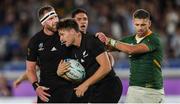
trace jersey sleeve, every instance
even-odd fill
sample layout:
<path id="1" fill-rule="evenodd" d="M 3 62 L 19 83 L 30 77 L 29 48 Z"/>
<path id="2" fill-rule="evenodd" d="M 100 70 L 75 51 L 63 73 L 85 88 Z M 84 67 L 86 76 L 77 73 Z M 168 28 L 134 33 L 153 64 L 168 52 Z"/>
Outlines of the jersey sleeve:
<path id="1" fill-rule="evenodd" d="M 125 37 L 119 40 L 118 41 L 126 43 L 132 43 L 134 38 L 134 36 L 132 35 Z"/>
<path id="2" fill-rule="evenodd" d="M 94 39 L 93 37 L 91 41 L 90 39 L 90 49 L 94 57 L 95 56 L 96 57 L 107 50 L 105 50 L 105 45 L 98 39 L 94 37 Z"/>
<path id="3" fill-rule="evenodd" d="M 35 44 L 36 44 L 35 40 L 33 40 L 33 37 L 29 42 L 27 47 L 27 51 L 26 56 L 28 61 L 37 61 L 37 49 Z"/>
<path id="4" fill-rule="evenodd" d="M 160 47 L 160 42 L 158 38 L 154 36 L 150 37 L 148 37 L 148 38 L 142 41 L 142 43 L 146 44 L 151 52 L 152 51 L 153 51 L 158 48 L 159 45 Z"/>

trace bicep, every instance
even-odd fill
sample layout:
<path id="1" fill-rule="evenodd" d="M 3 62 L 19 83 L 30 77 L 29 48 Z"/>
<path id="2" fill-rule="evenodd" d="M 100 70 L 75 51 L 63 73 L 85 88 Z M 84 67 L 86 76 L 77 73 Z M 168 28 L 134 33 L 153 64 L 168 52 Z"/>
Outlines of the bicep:
<path id="1" fill-rule="evenodd" d="M 100 54 L 96 57 L 96 60 L 100 66 L 104 67 L 108 67 L 108 70 L 111 66 L 108 56 L 107 52 L 104 52 Z"/>

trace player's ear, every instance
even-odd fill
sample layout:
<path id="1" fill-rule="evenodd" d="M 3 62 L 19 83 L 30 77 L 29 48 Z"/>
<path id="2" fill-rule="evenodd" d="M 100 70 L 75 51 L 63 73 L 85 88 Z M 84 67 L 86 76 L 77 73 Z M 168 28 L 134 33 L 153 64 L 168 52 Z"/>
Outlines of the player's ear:
<path id="1" fill-rule="evenodd" d="M 44 27 L 45 26 L 45 22 L 41 23 L 42 26 Z"/>
<path id="2" fill-rule="evenodd" d="M 151 20 L 148 21 L 149 27 L 151 26 Z"/>

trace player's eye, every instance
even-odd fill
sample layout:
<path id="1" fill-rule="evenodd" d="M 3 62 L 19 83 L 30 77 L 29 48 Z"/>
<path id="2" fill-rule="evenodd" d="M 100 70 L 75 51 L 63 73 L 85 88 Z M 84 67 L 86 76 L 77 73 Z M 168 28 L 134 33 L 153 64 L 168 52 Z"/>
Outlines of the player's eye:
<path id="1" fill-rule="evenodd" d="M 86 19 L 88 18 L 83 18 L 84 21 L 88 20 Z"/>
<path id="2" fill-rule="evenodd" d="M 82 18 L 78 18 L 77 21 L 80 21 L 81 19 Z"/>
<path id="3" fill-rule="evenodd" d="M 141 26 L 145 26 L 147 24 L 141 24 Z"/>

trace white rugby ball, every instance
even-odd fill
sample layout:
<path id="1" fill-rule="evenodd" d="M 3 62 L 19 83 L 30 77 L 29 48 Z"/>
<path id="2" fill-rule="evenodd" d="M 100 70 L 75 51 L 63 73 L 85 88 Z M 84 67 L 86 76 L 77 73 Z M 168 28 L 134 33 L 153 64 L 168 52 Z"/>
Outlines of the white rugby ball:
<path id="1" fill-rule="evenodd" d="M 69 70 L 71 71 L 66 72 L 65 75 L 67 77 L 73 81 L 77 82 L 80 81 L 85 78 L 85 70 L 83 66 L 76 60 L 74 59 L 66 59 L 63 61 L 67 62 L 71 63 L 70 64 Z"/>

